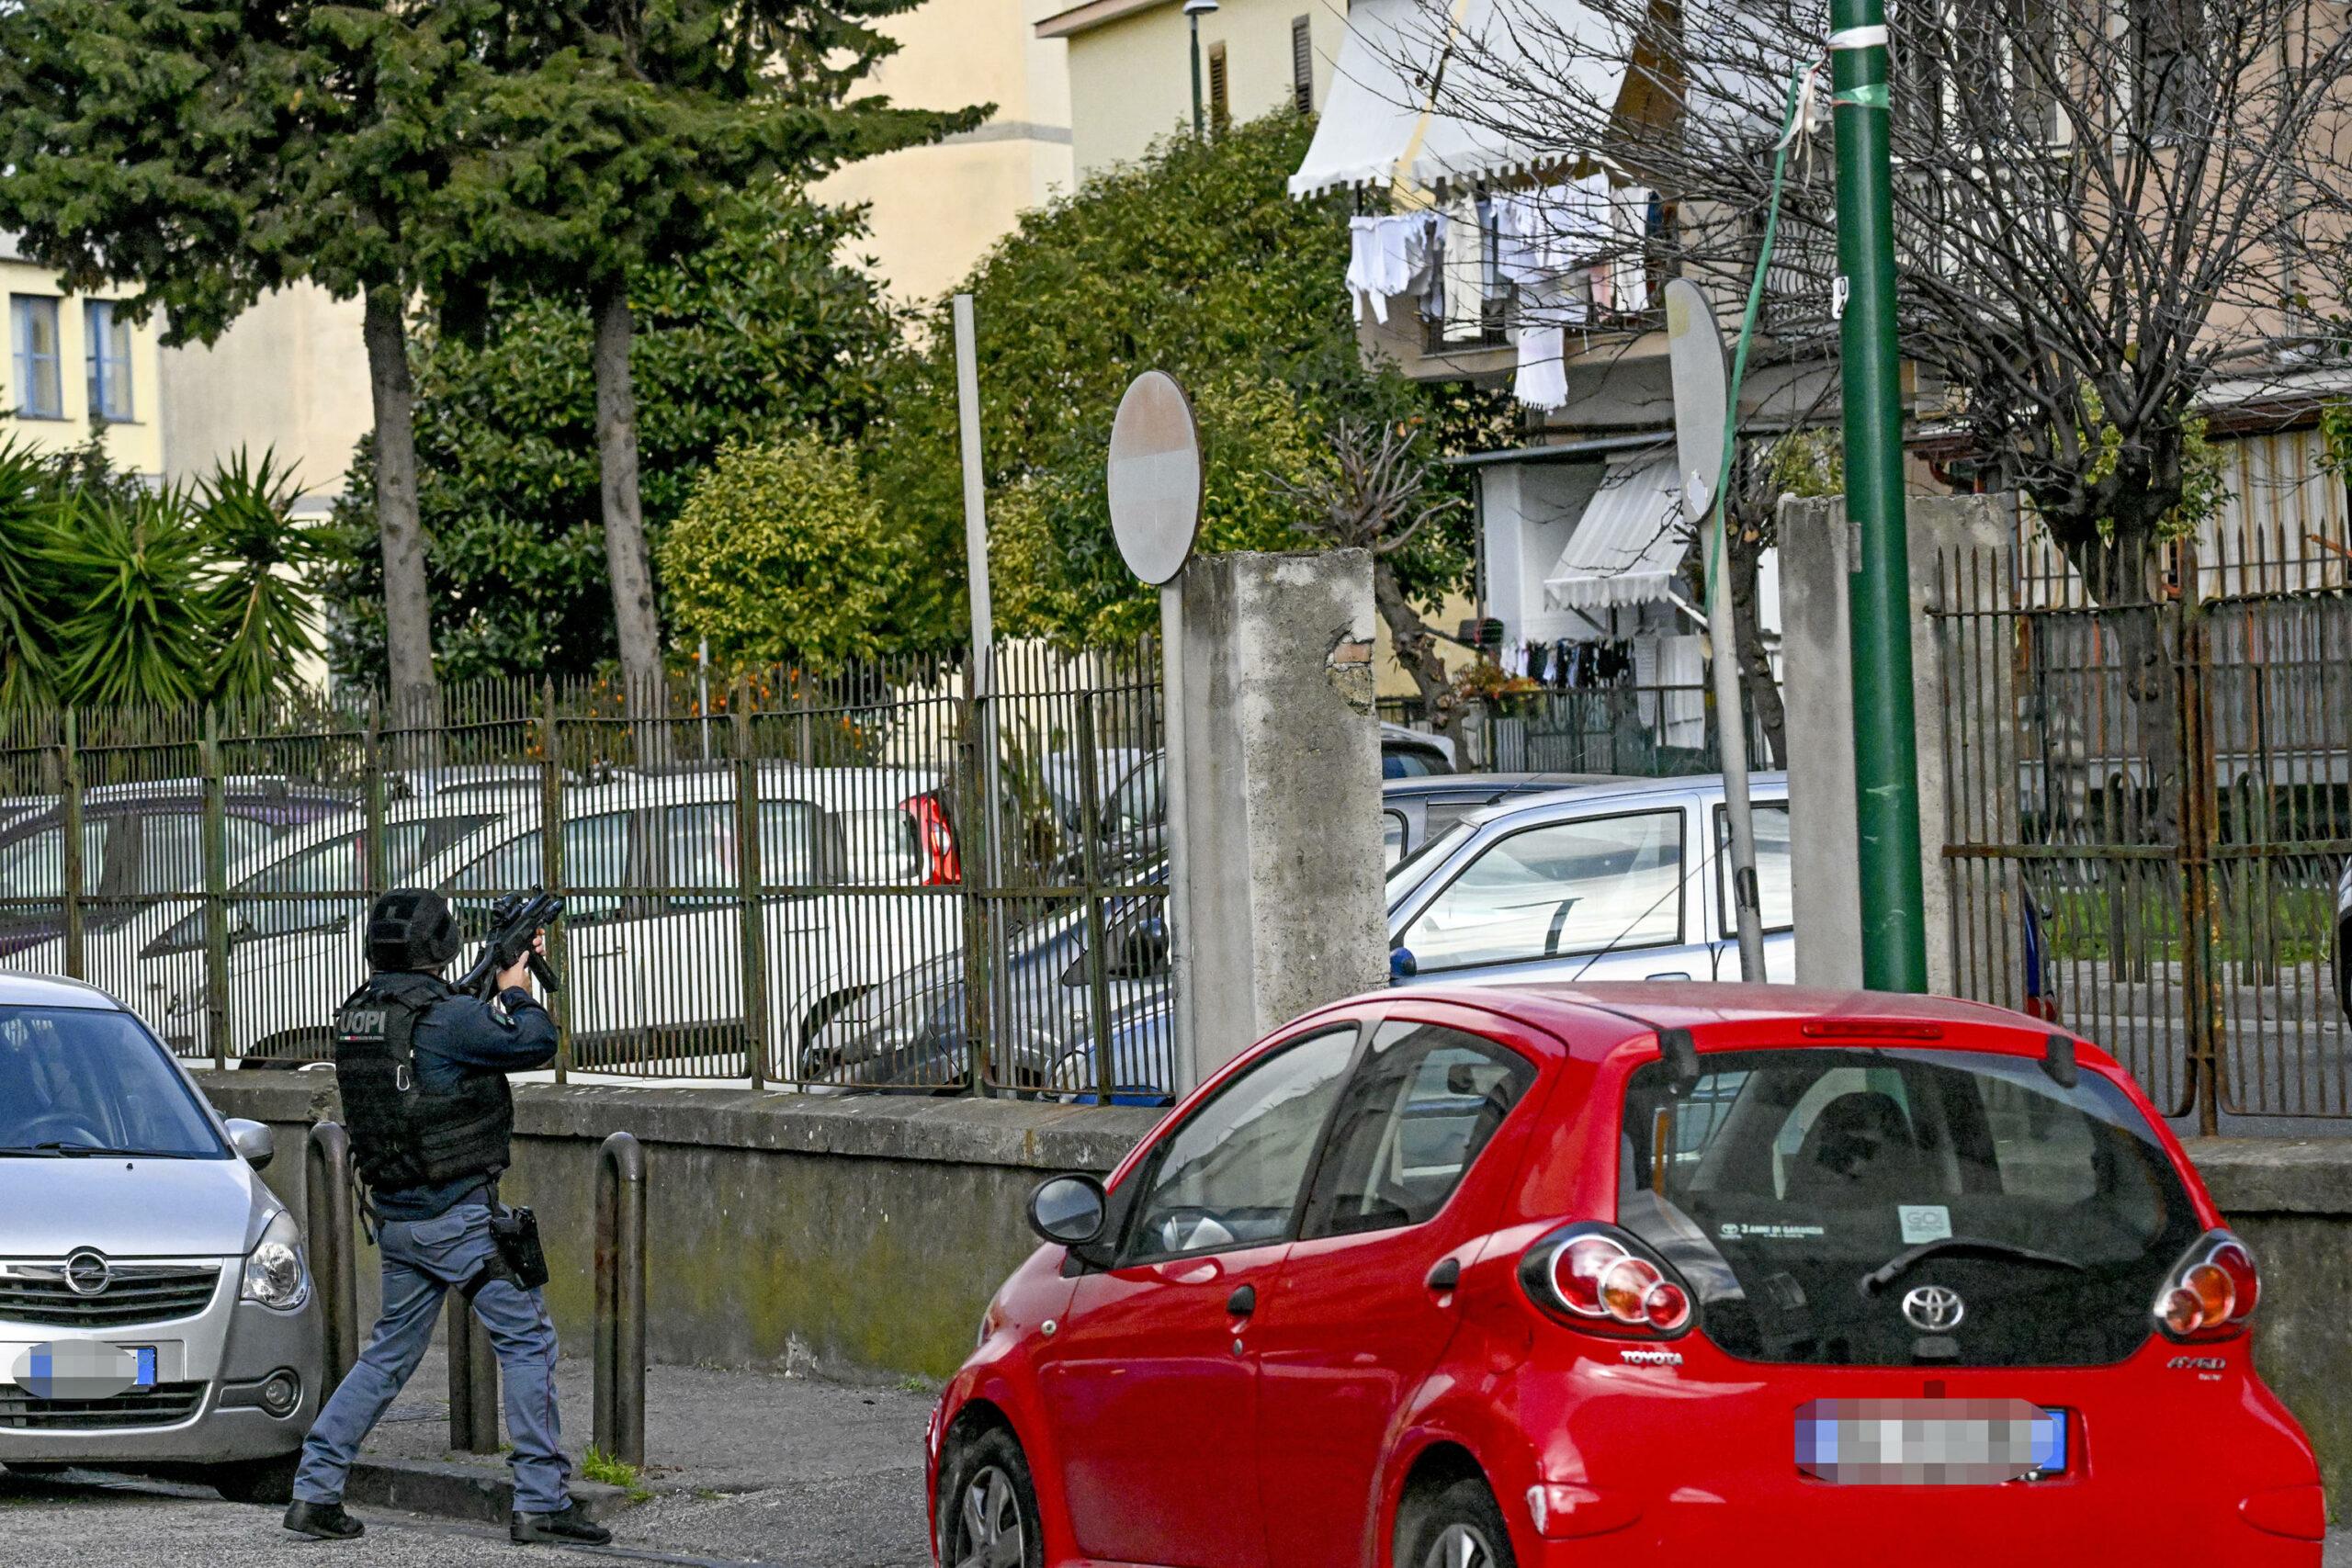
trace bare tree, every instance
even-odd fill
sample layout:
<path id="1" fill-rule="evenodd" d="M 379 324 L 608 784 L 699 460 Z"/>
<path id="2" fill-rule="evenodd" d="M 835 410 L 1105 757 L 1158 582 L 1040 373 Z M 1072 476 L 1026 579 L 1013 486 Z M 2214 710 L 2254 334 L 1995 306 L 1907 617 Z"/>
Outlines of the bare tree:
<path id="1" fill-rule="evenodd" d="M 1466 504 L 1461 497 L 1436 493 L 1430 486 L 1426 460 L 1418 450 L 1418 433 L 1341 419 L 1329 434 L 1330 466 L 1300 485 L 1277 478 L 1275 483 L 1306 508 L 1298 528 L 1337 547 L 1363 547 L 1372 556 L 1376 608 L 1389 629 L 1396 658 L 1415 683 L 1424 713 L 1437 732 L 1458 746 L 1461 703 L 1438 647 L 1439 636 L 1426 624 L 1400 581 L 1393 559 L 1429 527 Z"/>
<path id="2" fill-rule="evenodd" d="M 2322 0 L 1896 0 L 1891 108 L 1900 331 L 1920 387 L 1921 423 L 1943 424 L 1996 485 L 2017 489 L 2101 604 L 2157 604 L 2166 595 L 2164 547 L 2218 503 L 2218 474 L 2202 457 L 2207 413 L 2294 394 L 2319 360 L 2341 353 L 2331 314 L 2352 208 L 2342 143 L 2352 89 L 2352 28 Z M 1828 27 L 1825 0 L 1584 0 L 1591 26 L 1571 28 L 1529 0 L 1495 0 L 1490 22 L 1458 27 L 1437 0 L 1423 0 L 1416 48 L 1445 56 L 1437 107 L 1552 157 L 1564 173 L 1595 158 L 1677 203 L 1674 231 L 1649 238 L 1673 271 L 1716 281 L 1728 300 L 1753 266 L 1791 85 L 1819 66 Z M 1826 68 L 1785 182 L 1762 355 L 1835 352 L 1837 249 Z M 2154 740 L 2170 692 L 2154 615 L 2125 617 L 2127 678 Z"/>

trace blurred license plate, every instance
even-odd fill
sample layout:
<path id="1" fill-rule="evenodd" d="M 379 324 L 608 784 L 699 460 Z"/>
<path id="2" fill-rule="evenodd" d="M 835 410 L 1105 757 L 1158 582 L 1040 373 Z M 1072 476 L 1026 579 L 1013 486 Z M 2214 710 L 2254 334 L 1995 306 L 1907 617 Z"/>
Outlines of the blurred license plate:
<path id="1" fill-rule="evenodd" d="M 1835 1483 L 1871 1485 L 1983 1485 L 2061 1473 L 2068 1468 L 2066 1413 L 2015 1400 L 1848 1400 L 1813 1401 L 1797 1408 L 1794 1449 L 1800 1473 Z"/>

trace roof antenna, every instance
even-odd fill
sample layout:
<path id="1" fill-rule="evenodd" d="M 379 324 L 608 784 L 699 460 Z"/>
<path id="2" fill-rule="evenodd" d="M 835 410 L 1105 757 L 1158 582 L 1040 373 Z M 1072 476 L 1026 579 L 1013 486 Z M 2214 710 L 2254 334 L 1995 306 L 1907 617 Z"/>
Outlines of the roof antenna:
<path id="1" fill-rule="evenodd" d="M 1687 1028 L 1672 1028 L 1659 1032 L 1660 1057 L 1679 1089 L 1686 1090 L 1695 1084 L 1701 1076 L 1694 1039 Z"/>
<path id="2" fill-rule="evenodd" d="M 2059 1087 L 2071 1089 L 2076 1087 L 2079 1077 L 2075 1056 L 2075 1043 L 2070 1036 L 2053 1032 L 2046 1037 L 2045 1053 L 2041 1064 L 2043 1071 Z"/>

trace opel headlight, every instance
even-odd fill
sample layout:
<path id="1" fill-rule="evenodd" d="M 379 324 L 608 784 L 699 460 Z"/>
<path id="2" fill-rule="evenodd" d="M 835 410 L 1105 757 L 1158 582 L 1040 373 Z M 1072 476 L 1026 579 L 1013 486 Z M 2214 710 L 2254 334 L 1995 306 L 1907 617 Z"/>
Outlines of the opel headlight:
<path id="1" fill-rule="evenodd" d="M 268 1223 L 260 1240 L 244 1261 L 243 1298 L 282 1312 L 299 1308 L 306 1302 L 310 1286 L 303 1257 L 300 1232 L 289 1211 L 281 1209 Z"/>

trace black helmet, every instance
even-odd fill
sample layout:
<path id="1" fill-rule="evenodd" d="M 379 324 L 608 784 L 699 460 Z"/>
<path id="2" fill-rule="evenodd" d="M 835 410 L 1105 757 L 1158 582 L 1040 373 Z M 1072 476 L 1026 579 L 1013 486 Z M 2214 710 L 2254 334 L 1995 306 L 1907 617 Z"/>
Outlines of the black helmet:
<path id="1" fill-rule="evenodd" d="M 461 946 L 460 932 L 447 899 L 431 889 L 396 888 L 379 897 L 370 910 L 367 930 L 367 958 L 373 968 L 390 971 L 420 971 L 439 968 L 457 955 Z"/>

